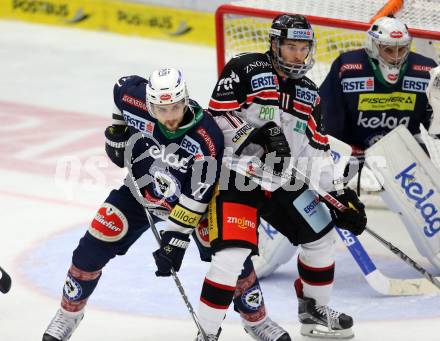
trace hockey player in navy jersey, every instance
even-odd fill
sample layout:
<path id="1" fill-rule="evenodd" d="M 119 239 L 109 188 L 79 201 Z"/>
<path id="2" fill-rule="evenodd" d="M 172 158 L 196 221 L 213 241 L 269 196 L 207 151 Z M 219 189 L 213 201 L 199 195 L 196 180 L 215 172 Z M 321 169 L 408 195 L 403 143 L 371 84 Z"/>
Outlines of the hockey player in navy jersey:
<path id="1" fill-rule="evenodd" d="M 253 314 L 255 323 L 245 323 L 245 330 L 254 338 L 260 340 L 290 340 L 289 336 L 272 324 L 271 320 L 267 318 L 260 290 L 254 290 L 258 280 L 253 270 L 243 281 L 237 283 L 237 278 L 251 255 L 258 253 L 258 236 L 257 229 L 261 217 L 286 236 L 293 244 L 302 246 L 298 259 L 299 278 L 294 282 L 299 304 L 299 318 L 302 325 L 301 333 L 309 336 L 334 337 L 352 337 L 352 317 L 332 310 L 328 305 L 334 280 L 334 246 L 335 242 L 334 223 L 359 235 L 365 228 L 366 218 L 363 206 L 353 191 L 336 187 L 342 183 L 335 182 L 327 138 L 321 131 L 320 100 L 317 88 L 304 74 L 313 67 L 313 55 L 316 45 L 312 28 L 304 16 L 283 14 L 274 18 L 270 31 L 270 49 L 265 53 L 245 53 L 232 58 L 225 66 L 212 94 L 209 109 L 224 133 L 226 147 L 230 147 L 236 155 L 259 155 L 268 164 L 273 155 L 284 160 L 291 156 L 298 160 L 302 158 L 308 161 L 320 159 L 320 186 L 330 192 L 342 202 L 353 207 L 342 214 L 326 207 L 315 193 L 303 185 L 290 190 L 280 187 L 276 189 L 269 184 L 272 191 L 263 191 L 261 187 L 243 191 L 237 184 L 255 180 L 250 169 L 245 179 L 239 170 L 233 168 L 228 188 L 219 187 L 210 203 L 208 211 L 210 242 L 215 252 L 201 292 L 199 314 L 201 324 L 212 340 L 218 340 L 218 331 L 228 308 L 238 290 L 253 293 L 256 300 L 241 302 Z M 272 158 L 274 170 L 277 174 L 285 166 Z"/>
<path id="2" fill-rule="evenodd" d="M 111 160 L 120 167 L 124 167 L 124 151 L 131 147 L 131 172 L 139 182 L 140 190 L 155 221 L 165 221 L 167 227 L 162 234 L 161 247 L 153 253 L 157 268 L 156 276 L 168 276 L 172 267 L 178 272 L 189 241 L 189 236 L 198 224 L 207 207 L 213 191 L 213 186 L 218 177 L 223 153 L 223 135 L 213 118 L 194 101 L 189 99 L 185 82 L 180 71 L 171 68 L 154 71 L 148 80 L 138 76 L 123 77 L 114 85 L 114 104 L 113 124 L 105 129 L 106 151 Z M 112 190 L 102 205 L 73 253 L 72 262 L 64 285 L 61 306 L 42 337 L 44 341 L 63 341 L 68 340 L 84 316 L 84 309 L 88 299 L 96 287 L 106 264 L 117 255 L 124 255 L 130 247 L 149 227 L 144 208 L 139 198 L 129 189 L 130 178 L 126 178 L 126 184 L 117 189 Z M 214 160 L 209 167 L 203 166 L 203 161 Z M 131 137 L 141 135 L 139 139 L 132 141 Z"/>
<path id="3" fill-rule="evenodd" d="M 368 30 L 365 48 L 348 52 L 342 54 L 333 62 L 330 70 L 320 88 L 320 94 L 323 105 L 323 121 L 326 133 L 352 145 L 355 153 L 362 156 L 363 151 L 399 125 L 404 124 L 420 143 L 423 143 L 420 136 L 420 123 L 428 130 L 432 116 L 432 109 L 429 103 L 425 92 L 430 78 L 429 71 L 436 66 L 436 62 L 429 58 L 410 51 L 412 39 L 405 24 L 396 18 L 388 17 L 383 17 L 376 20 Z"/>

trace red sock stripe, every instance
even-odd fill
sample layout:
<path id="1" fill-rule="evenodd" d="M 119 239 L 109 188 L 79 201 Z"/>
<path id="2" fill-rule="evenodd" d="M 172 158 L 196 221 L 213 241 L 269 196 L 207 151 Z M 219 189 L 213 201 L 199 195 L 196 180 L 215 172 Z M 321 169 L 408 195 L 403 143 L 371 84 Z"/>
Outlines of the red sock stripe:
<path id="1" fill-rule="evenodd" d="M 316 268 L 318 267 L 312 267 L 307 265 L 303 263 L 299 257 L 298 258 L 298 266 L 300 266 L 306 270 L 315 271 L 327 271 L 331 270 L 335 268 L 335 262 L 334 262 L 330 265 L 326 267 Z"/>
<path id="2" fill-rule="evenodd" d="M 310 285 L 318 286 L 322 286 L 332 284 L 334 280 L 335 262 L 329 266 L 320 268 L 313 267 L 305 265 L 298 257 L 298 269 L 299 275 L 302 281 Z"/>
<path id="3" fill-rule="evenodd" d="M 217 309 L 227 310 L 229 307 L 229 305 L 218 305 L 211 302 L 201 297 L 200 300 L 202 302 L 212 308 Z"/>
<path id="4" fill-rule="evenodd" d="M 229 291 L 235 291 L 235 287 L 222 284 L 215 282 L 212 281 L 206 278 L 205 278 L 204 282 L 216 288 Z"/>

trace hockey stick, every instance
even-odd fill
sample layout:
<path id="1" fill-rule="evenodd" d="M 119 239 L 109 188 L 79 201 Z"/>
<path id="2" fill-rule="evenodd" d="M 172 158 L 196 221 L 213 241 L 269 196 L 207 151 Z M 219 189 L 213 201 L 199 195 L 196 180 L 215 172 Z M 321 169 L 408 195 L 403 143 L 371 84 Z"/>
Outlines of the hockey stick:
<path id="1" fill-rule="evenodd" d="M 0 291 L 5 294 L 10 290 L 11 286 L 11 278 L 7 272 L 2 268 L 0 266 Z"/>
<path id="2" fill-rule="evenodd" d="M 227 167 L 244 175 L 250 177 L 256 177 L 258 181 L 265 177 L 268 178 L 275 176 L 286 178 L 290 178 L 294 175 L 285 172 L 282 174 L 277 174 L 269 167 L 262 162 L 259 158 L 255 157 L 247 158 L 248 159 L 231 157 L 226 161 Z M 440 288 L 440 280 L 435 277 L 399 249 L 366 226 L 366 231 L 382 244 L 425 277 L 427 281 Z M 313 183 L 311 179 L 305 173 L 300 171 L 296 167 L 292 167 L 292 170 L 298 175 L 303 178 L 299 179 L 306 183 L 331 205 L 343 212 L 348 208 L 332 196 L 317 185 Z M 257 169 L 263 173 L 263 175 L 258 175 L 256 171 Z M 249 172 L 249 165 L 252 169 L 252 172 Z M 365 255 L 367 254 L 362 247 Z"/>
<path id="3" fill-rule="evenodd" d="M 383 274 L 376 266 L 362 245 L 359 239 L 349 231 L 336 228 L 337 232 L 359 267 L 370 287 L 381 294 L 394 296 L 411 295 L 420 295 L 440 293 L 440 289 L 424 278 L 409 279 L 391 278 Z"/>
<path id="4" fill-rule="evenodd" d="M 124 155 L 124 164 L 128 170 L 129 180 L 126 177 L 125 181 L 125 185 L 129 188 L 133 195 L 136 195 L 138 199 L 137 201 L 142 205 L 145 211 L 150 227 L 157 242 L 160 247 L 161 243 L 161 237 L 156 227 L 153 219 L 145 201 L 144 197 L 143 197 L 138 184 L 133 174 L 131 164 L 131 154 L 132 150 L 128 153 L 126 148 Z M 173 279 L 188 310 L 202 337 L 203 341 L 209 341 L 189 300 L 187 296 L 179 278 L 175 270 L 172 267 L 170 271 Z M 134 137 L 135 139 L 137 134 L 131 137 L 130 140 Z"/>

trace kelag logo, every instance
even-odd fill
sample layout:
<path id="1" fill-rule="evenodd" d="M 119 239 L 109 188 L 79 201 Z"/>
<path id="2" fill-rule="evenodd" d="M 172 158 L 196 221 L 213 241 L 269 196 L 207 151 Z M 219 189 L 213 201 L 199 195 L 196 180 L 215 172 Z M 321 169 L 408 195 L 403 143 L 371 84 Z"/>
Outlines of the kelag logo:
<path id="1" fill-rule="evenodd" d="M 417 181 L 412 171 L 418 165 L 414 162 L 400 173 L 395 176 L 396 181 L 400 179 L 400 185 L 402 189 L 404 189 L 406 196 L 411 200 L 415 202 L 415 208 L 417 208 L 426 224 L 423 229 L 425 234 L 428 238 L 433 237 L 436 233 L 440 231 L 440 218 L 437 214 L 439 209 L 432 203 L 426 201 L 435 193 L 433 189 L 430 189 L 426 192 L 421 183 Z"/>

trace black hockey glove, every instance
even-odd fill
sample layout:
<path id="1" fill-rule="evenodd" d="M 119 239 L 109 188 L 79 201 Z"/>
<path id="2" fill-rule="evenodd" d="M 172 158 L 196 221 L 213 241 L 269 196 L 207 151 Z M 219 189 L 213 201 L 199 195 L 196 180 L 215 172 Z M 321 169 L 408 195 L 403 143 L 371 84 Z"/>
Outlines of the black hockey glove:
<path id="1" fill-rule="evenodd" d="M 113 125 L 107 127 L 105 131 L 106 144 L 105 145 L 105 150 L 107 154 L 111 161 L 119 167 L 122 168 L 124 167 L 124 155 L 125 147 L 130 136 L 129 135 L 128 126 Z"/>
<path id="2" fill-rule="evenodd" d="M 161 244 L 160 248 L 153 253 L 154 258 L 158 269 L 155 273 L 157 277 L 165 277 L 171 275 L 171 269 L 173 268 L 176 272 L 180 269 L 185 252 L 190 242 L 189 235 L 183 233 L 172 231 L 166 231 L 162 233 L 162 237 Z"/>
<path id="3" fill-rule="evenodd" d="M 291 156 L 290 149 L 289 145 L 280 127 L 277 126 L 274 122 L 270 121 L 261 127 L 257 129 L 249 139 L 249 143 L 255 143 L 260 145 L 265 149 L 265 154 L 274 153 L 276 157 L 281 157 L 281 162 L 272 163 L 270 164 L 274 164 L 274 171 L 280 173 L 283 171 L 283 166 L 284 158 L 288 158 Z M 263 161 L 265 162 L 268 160 L 264 159 Z"/>
<path id="4" fill-rule="evenodd" d="M 349 208 L 343 212 L 339 210 L 330 204 L 323 200 L 326 204 L 330 210 L 334 222 L 339 228 L 344 229 L 351 231 L 354 235 L 360 235 L 365 229 L 367 223 L 367 219 L 365 211 L 365 207 L 356 194 L 356 192 L 349 188 L 345 188 L 340 195 L 337 191 L 329 193 L 334 197 L 343 204 Z"/>

